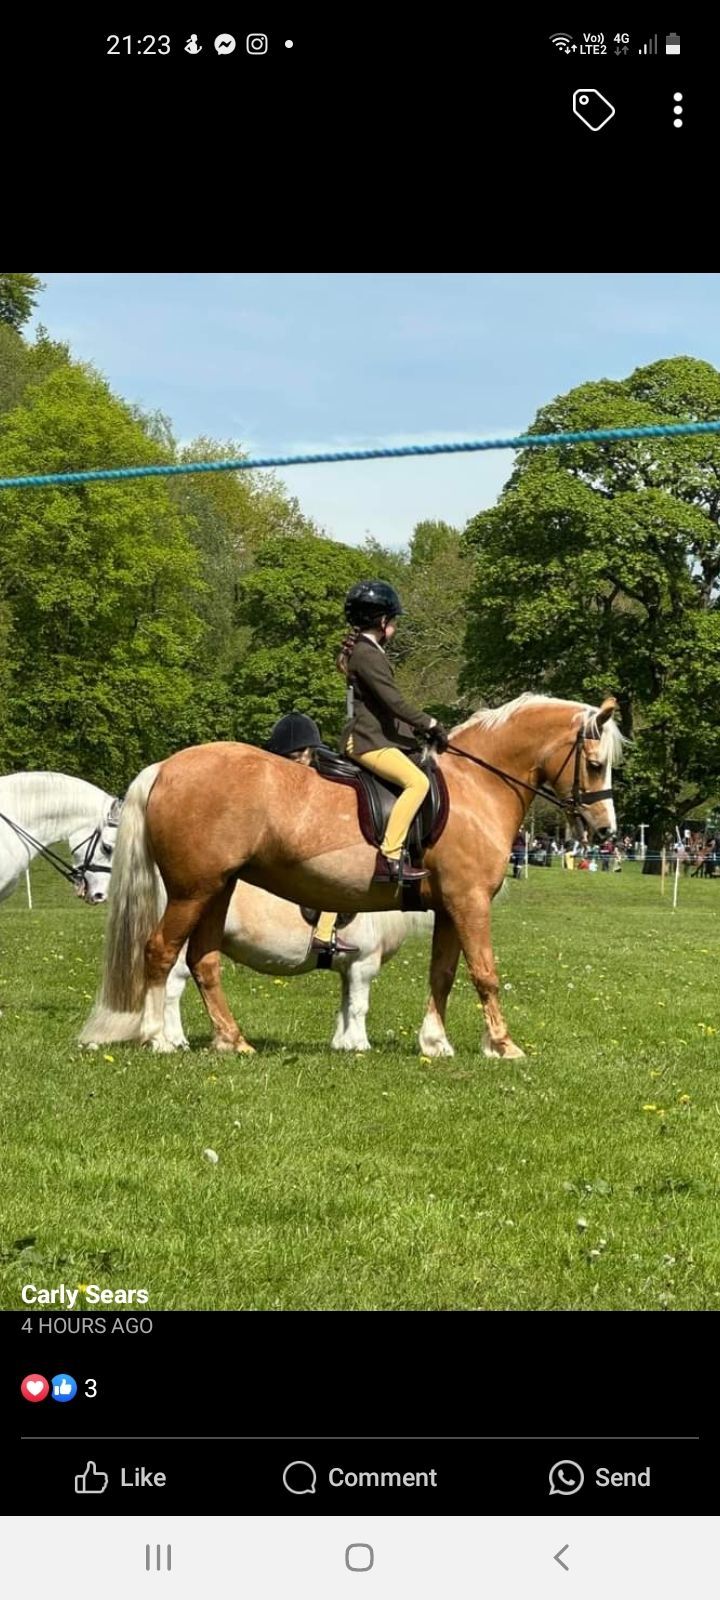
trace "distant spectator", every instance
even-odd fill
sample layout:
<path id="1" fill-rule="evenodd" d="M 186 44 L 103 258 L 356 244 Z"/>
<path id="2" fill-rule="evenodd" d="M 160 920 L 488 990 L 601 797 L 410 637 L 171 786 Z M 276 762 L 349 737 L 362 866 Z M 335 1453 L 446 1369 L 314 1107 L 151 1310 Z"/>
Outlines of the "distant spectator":
<path id="1" fill-rule="evenodd" d="M 521 830 L 519 831 L 512 846 L 512 850 L 510 859 L 513 867 L 513 878 L 516 879 L 520 877 L 525 858 L 526 844 L 525 838 Z"/>

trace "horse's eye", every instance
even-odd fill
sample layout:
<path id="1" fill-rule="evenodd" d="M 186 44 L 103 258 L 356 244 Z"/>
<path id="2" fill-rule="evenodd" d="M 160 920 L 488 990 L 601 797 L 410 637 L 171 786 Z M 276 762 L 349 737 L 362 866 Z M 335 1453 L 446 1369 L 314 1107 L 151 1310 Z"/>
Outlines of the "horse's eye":
<path id="1" fill-rule="evenodd" d="M 109 857 L 112 855 L 112 847 L 104 843 L 101 843 L 101 852 L 104 856 Z"/>
<path id="2" fill-rule="evenodd" d="M 587 764 L 588 770 L 591 772 L 601 773 L 603 769 L 602 763 L 593 761 L 588 759 Z"/>

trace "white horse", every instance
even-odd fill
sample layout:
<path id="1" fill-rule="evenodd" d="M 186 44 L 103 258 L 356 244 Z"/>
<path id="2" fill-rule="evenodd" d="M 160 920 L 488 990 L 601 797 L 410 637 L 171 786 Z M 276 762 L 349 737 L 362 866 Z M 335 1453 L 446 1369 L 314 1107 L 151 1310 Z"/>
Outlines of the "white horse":
<path id="1" fill-rule="evenodd" d="M 317 955 L 309 950 L 312 933 L 298 906 L 243 881 L 238 881 L 229 904 L 222 949 L 233 961 L 269 975 L 284 977 L 298 976 L 316 969 Z M 358 948 L 356 953 L 334 956 L 332 966 L 341 978 L 341 1004 L 332 1041 L 332 1049 L 359 1052 L 371 1049 L 366 1030 L 371 984 L 383 965 L 397 952 L 408 934 L 432 933 L 434 913 L 388 911 L 379 913 L 359 913 L 343 930 L 343 937 Z M 184 947 L 167 980 L 163 1037 L 157 1049 L 189 1048 L 181 1020 L 180 1001 L 190 975 Z M 120 1039 L 139 1039 L 141 1017 L 131 1019 L 131 1031 L 117 1031 L 117 1017 L 112 1023 L 99 1002 L 81 1033 L 80 1043 L 92 1047 Z M 162 914 L 166 899 L 162 881 L 157 873 L 158 916 Z"/>
<path id="2" fill-rule="evenodd" d="M 76 892 L 90 903 L 99 903 L 107 898 L 111 865 L 121 807 L 117 798 L 88 782 L 59 773 L 39 771 L 0 776 L 0 901 L 12 894 L 31 861 L 46 849 L 48 856 L 74 885 Z M 75 867 L 69 869 L 48 847 L 60 841 L 68 842 Z"/>

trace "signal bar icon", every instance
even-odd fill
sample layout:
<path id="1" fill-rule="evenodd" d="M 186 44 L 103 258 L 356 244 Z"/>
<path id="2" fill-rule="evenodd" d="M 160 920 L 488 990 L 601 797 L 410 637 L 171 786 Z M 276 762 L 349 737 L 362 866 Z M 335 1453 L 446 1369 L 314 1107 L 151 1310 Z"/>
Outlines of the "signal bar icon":
<path id="1" fill-rule="evenodd" d="M 638 53 L 644 55 L 656 55 L 658 52 L 658 36 L 654 34 L 643 46 L 638 48 Z"/>

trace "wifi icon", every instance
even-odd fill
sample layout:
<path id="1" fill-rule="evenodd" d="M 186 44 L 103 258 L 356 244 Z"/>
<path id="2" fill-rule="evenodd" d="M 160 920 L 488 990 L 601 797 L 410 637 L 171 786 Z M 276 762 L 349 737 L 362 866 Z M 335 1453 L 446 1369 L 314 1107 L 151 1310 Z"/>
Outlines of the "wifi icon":
<path id="1" fill-rule="evenodd" d="M 572 36 L 561 33 L 556 33 L 550 36 L 550 40 L 558 49 L 567 50 L 572 42 Z"/>

